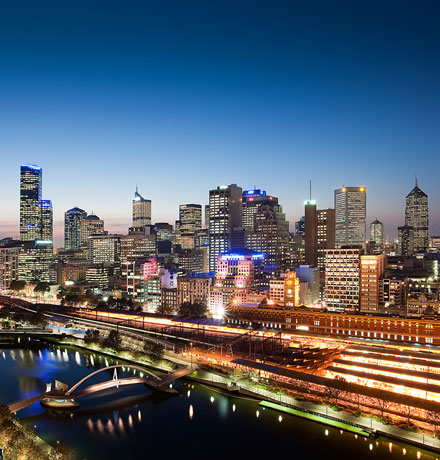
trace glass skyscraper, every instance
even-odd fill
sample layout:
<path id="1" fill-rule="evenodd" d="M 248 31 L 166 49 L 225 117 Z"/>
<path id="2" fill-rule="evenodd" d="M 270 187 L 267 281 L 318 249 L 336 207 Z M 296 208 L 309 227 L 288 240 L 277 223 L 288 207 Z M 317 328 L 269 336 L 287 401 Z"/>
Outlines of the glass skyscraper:
<path id="1" fill-rule="evenodd" d="M 233 228 L 241 226 L 242 214 L 242 189 L 235 184 L 227 186 L 220 186 L 209 192 L 209 271 L 216 271 L 218 256 L 222 253 L 230 251 L 232 247 L 232 240 Z"/>
<path id="2" fill-rule="evenodd" d="M 362 246 L 364 249 L 366 242 L 366 187 L 344 187 L 334 191 L 335 205 L 336 233 L 335 238 L 336 247 L 340 248 L 344 246 Z"/>
<path id="3" fill-rule="evenodd" d="M 41 210 L 39 203 L 42 197 L 42 169 L 38 166 L 29 164 L 21 166 L 20 177 L 20 239 L 23 241 L 32 241 L 41 238 Z"/>
<path id="4" fill-rule="evenodd" d="M 87 212 L 77 207 L 75 207 L 65 212 L 64 227 L 64 246 L 65 250 L 75 250 L 80 249 L 81 243 L 81 223 L 87 216 Z"/>
<path id="5" fill-rule="evenodd" d="M 132 226 L 135 227 L 143 227 L 147 225 L 151 225 L 151 200 L 144 199 L 138 192 L 137 186 L 136 188 L 135 197 L 133 201 L 133 205 Z"/>
<path id="6" fill-rule="evenodd" d="M 405 226 L 412 227 L 414 232 L 414 252 L 425 252 L 429 246 L 429 224 L 428 201 L 428 197 L 418 186 L 417 179 L 416 181 L 416 185 L 406 197 L 405 222 Z"/>

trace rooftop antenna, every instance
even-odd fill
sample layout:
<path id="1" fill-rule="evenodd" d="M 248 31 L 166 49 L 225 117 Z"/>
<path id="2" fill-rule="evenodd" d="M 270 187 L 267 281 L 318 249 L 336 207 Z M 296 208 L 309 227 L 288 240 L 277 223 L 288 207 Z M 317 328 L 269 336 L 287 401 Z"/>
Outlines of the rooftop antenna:
<path id="1" fill-rule="evenodd" d="M 310 179 L 309 184 L 309 192 L 310 196 L 309 200 L 311 201 L 312 197 L 312 182 Z"/>
<path id="2" fill-rule="evenodd" d="M 138 185 L 136 182 L 136 193 L 138 193 Z"/>

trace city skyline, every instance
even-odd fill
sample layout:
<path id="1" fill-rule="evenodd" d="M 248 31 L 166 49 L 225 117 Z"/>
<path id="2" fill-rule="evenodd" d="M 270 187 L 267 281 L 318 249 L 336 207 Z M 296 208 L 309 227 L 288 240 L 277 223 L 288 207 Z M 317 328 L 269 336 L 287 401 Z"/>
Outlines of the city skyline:
<path id="1" fill-rule="evenodd" d="M 159 209 L 157 215 L 162 217 L 156 218 L 155 209 L 155 202 L 144 193 L 139 184 L 135 184 L 134 189 L 129 191 L 129 199 L 120 215 L 112 209 L 109 217 L 96 210 L 100 207 L 99 201 L 94 201 L 90 207 L 75 204 L 63 210 L 58 208 L 56 194 L 52 189 L 51 196 L 53 205 L 54 247 L 64 247 L 64 214 L 71 208 L 78 206 L 89 214 L 97 214 L 105 223 L 105 229 L 110 233 L 125 234 L 132 225 L 132 209 L 133 197 L 136 196 L 137 190 L 141 190 L 146 200 L 151 200 L 152 223 L 161 222 L 166 222 L 174 226 L 179 216 L 179 205 L 195 202 L 190 200 L 186 203 L 176 199 L 177 204 L 174 215 L 168 211 L 167 214 L 161 211 L 162 202 L 157 200 L 156 205 Z M 403 195 L 401 207 L 401 213 L 391 214 L 391 219 L 387 216 L 378 219 L 384 223 L 385 231 L 385 237 L 395 241 L 397 237 L 397 228 L 405 223 L 405 198 L 414 186 L 415 182 Z M 300 203 L 290 203 L 279 198 L 283 210 L 295 208 L 299 210 L 297 216 L 291 216 L 286 211 L 286 219 L 289 223 L 290 232 L 295 233 L 295 224 L 304 214 L 304 201 L 299 199 Z M 0 223 L 0 238 L 9 237 L 19 237 L 19 209 L 14 214 L 18 214 L 16 223 L 12 222 L 5 222 L 3 218 Z M 430 219 L 429 225 L 430 235 L 440 234 L 440 222 L 436 213 L 437 209 L 433 198 L 431 196 L 429 209 Z M 367 216 L 366 223 L 368 228 L 377 217 L 377 213 L 369 208 L 370 191 L 365 186 L 367 199 Z M 323 208 L 322 202 L 329 203 L 327 207 L 334 209 L 334 192 L 338 189 L 330 190 L 330 199 L 327 195 L 325 200 L 314 199 L 319 208 Z M 45 174 L 45 168 L 40 165 L 35 164 L 43 170 L 43 181 L 45 190 L 50 189 L 50 184 Z M 120 190 L 107 198 L 109 202 L 121 195 Z M 199 203 L 203 206 L 209 202 L 209 190 L 205 190 L 207 199 Z M 256 184 L 256 187 L 272 193 L 270 188 Z M 254 186 L 247 188 L 242 186 L 243 190 L 252 190 Z M 414 181 L 420 182 L 420 178 L 413 178 Z M 398 225 L 392 224 L 395 218 Z M 369 238 L 369 232 L 367 228 L 367 241 Z M 103 200 L 102 204 L 105 209 L 105 201 Z M 19 208 L 19 192 L 17 198 Z M 312 188 L 312 197 L 315 196 Z M 307 193 L 311 193 L 308 188 Z M 221 186 L 227 183 L 213 187 Z"/>
<path id="2" fill-rule="evenodd" d="M 313 196 L 322 210 L 333 206 L 332 191 L 344 186 L 362 185 L 368 189 L 367 224 L 377 218 L 385 224 L 385 235 L 396 236 L 396 227 L 404 224 L 404 199 L 419 174 L 421 189 L 431 197 L 431 234 L 440 234 L 440 209 L 435 204 L 440 192 L 436 169 L 440 144 L 438 130 L 440 93 L 439 66 L 440 44 L 436 20 L 440 7 L 437 2 L 398 2 L 373 2 L 363 5 L 346 2 L 306 4 L 293 2 L 193 2 L 190 9 L 178 1 L 136 2 L 126 5 L 77 2 L 73 9 L 59 3 L 38 8 L 30 2 L 23 8 L 10 2 L 4 7 L 0 21 L 1 64 L 0 93 L 2 99 L 0 148 L 5 174 L 0 190 L 8 198 L 2 207 L 1 235 L 16 233 L 18 198 L 17 168 L 19 164 L 37 163 L 45 170 L 45 194 L 53 200 L 56 238 L 60 241 L 63 212 L 76 206 L 105 218 L 111 232 L 128 228 L 132 195 L 137 182 L 144 197 L 152 200 L 154 221 L 175 221 L 181 203 L 208 203 L 207 191 L 219 185 L 235 183 L 246 190 L 256 186 L 278 197 L 291 224 L 303 215 L 302 202 L 309 198 L 308 183 L 312 180 Z"/>

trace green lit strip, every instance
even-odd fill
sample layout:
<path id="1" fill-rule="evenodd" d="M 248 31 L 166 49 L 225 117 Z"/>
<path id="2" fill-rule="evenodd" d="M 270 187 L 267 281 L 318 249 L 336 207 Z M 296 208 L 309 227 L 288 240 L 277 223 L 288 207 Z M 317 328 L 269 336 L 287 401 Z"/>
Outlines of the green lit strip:
<path id="1" fill-rule="evenodd" d="M 350 425 L 327 418 L 323 416 L 312 414 L 288 407 L 278 404 L 267 401 L 261 401 L 259 404 L 264 407 L 270 408 L 276 410 L 296 416 L 311 420 L 312 421 L 324 424 L 363 436 L 368 437 L 370 433 L 358 427 Z"/>

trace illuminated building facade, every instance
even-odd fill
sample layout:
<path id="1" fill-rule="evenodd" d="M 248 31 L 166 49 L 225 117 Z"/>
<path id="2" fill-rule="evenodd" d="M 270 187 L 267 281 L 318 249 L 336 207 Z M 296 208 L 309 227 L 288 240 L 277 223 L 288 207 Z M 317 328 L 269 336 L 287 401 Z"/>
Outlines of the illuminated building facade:
<path id="1" fill-rule="evenodd" d="M 299 284 L 300 284 L 299 280 L 296 276 L 295 272 L 291 271 L 293 272 L 289 272 L 284 280 L 284 305 L 287 307 L 293 307 L 299 305 Z"/>
<path id="2" fill-rule="evenodd" d="M 90 214 L 82 220 L 81 220 L 80 224 L 81 246 L 83 247 L 87 247 L 88 238 L 92 235 L 104 235 L 104 221 L 94 214 Z"/>
<path id="3" fill-rule="evenodd" d="M 53 248 L 52 241 L 46 240 L 35 240 L 25 242 L 20 246 L 20 250 L 18 258 L 18 279 L 22 280 L 29 284 L 39 282 L 50 282 L 50 269 L 53 259 Z"/>
<path id="4" fill-rule="evenodd" d="M 155 234 L 147 234 L 140 232 L 142 233 L 131 233 L 120 237 L 121 245 L 121 262 L 124 263 L 140 260 L 150 257 L 155 257 L 157 254 L 157 240 Z"/>
<path id="5" fill-rule="evenodd" d="M 250 233 L 246 233 L 246 249 L 255 252 L 262 253 L 265 259 L 265 263 L 269 265 L 277 265 L 287 270 L 291 264 L 289 237 L 289 222 L 285 220 L 285 216 L 280 205 L 272 205 L 264 204 L 257 208 L 254 218 L 254 231 Z"/>
<path id="6" fill-rule="evenodd" d="M 151 200 L 144 199 L 138 192 L 137 186 L 136 188 L 135 197 L 132 203 L 132 226 L 136 228 L 142 227 L 146 225 L 151 225 Z"/>
<path id="7" fill-rule="evenodd" d="M 327 308 L 331 311 L 358 311 L 359 307 L 360 262 L 360 257 L 364 250 L 360 248 L 351 248 L 349 249 L 332 249 L 326 250 L 325 273 L 325 300 Z"/>
<path id="8" fill-rule="evenodd" d="M 366 239 L 366 187 L 344 187 L 334 191 L 335 205 L 336 232 L 335 237 L 336 247 L 340 248 L 344 246 L 353 246 L 353 245 L 365 247 Z"/>
<path id="9" fill-rule="evenodd" d="M 240 325 L 246 327 L 261 328 L 265 324 L 270 323 L 274 328 L 288 331 L 294 330 L 315 335 L 323 335 L 338 338 L 359 338 L 383 340 L 399 343 L 440 345 L 440 321 L 434 319 L 406 318 L 386 316 L 374 316 L 325 312 L 305 307 L 290 309 L 281 307 L 277 305 L 261 308 L 237 304 L 229 307 L 228 316 L 224 318 L 226 325 Z"/>
<path id="10" fill-rule="evenodd" d="M 87 217 L 87 213 L 83 210 L 77 207 L 75 207 L 65 212 L 64 225 L 64 250 L 75 250 L 80 249 L 81 245 L 81 222 Z"/>
<path id="11" fill-rule="evenodd" d="M 383 254 L 379 254 L 375 255 L 360 255 L 360 281 L 359 304 L 361 312 L 377 312 L 379 308 L 380 298 L 380 279 L 384 276 L 386 261 L 386 256 Z"/>
<path id="12" fill-rule="evenodd" d="M 414 235 L 414 246 L 413 251 L 416 253 L 422 253 L 428 250 L 429 244 L 429 224 L 428 201 L 428 197 L 418 186 L 416 178 L 416 185 L 406 197 L 405 220 L 405 226 L 413 227 Z"/>
<path id="13" fill-rule="evenodd" d="M 194 249 L 195 245 L 195 233 L 202 229 L 202 207 L 198 204 L 184 204 L 179 206 L 179 244 L 181 244 L 182 249 Z"/>
<path id="14" fill-rule="evenodd" d="M 39 203 L 42 198 L 42 169 L 37 165 L 21 165 L 20 176 L 20 240 L 25 241 L 32 241 L 41 238 L 41 215 Z"/>
<path id="15" fill-rule="evenodd" d="M 189 249 L 180 251 L 177 255 L 177 261 L 179 268 L 183 270 L 187 273 L 191 273 L 195 272 L 200 273 L 206 272 L 207 264 L 208 266 L 207 251 L 205 250 L 199 250 L 195 249 L 191 250 Z"/>
<path id="16" fill-rule="evenodd" d="M 93 235 L 89 236 L 87 244 L 88 259 L 91 264 L 100 264 L 105 263 L 114 265 L 120 263 L 121 249 L 121 235 L 109 235 Z"/>
<path id="17" fill-rule="evenodd" d="M 232 234 L 233 228 L 241 226 L 242 214 L 242 189 L 235 184 L 227 186 L 220 186 L 209 192 L 209 271 L 216 271 L 218 256 L 222 253 L 229 252 L 232 248 Z"/>
<path id="18" fill-rule="evenodd" d="M 414 227 L 405 225 L 398 227 L 398 254 L 404 256 L 410 256 L 415 253 L 414 244 Z"/>
<path id="19" fill-rule="evenodd" d="M 194 274 L 187 275 L 179 278 L 177 287 L 178 305 L 180 305 L 184 302 L 196 303 L 201 302 L 208 306 L 210 289 L 213 282 L 214 275 L 213 271 L 212 273 Z"/>
<path id="20" fill-rule="evenodd" d="M 383 248 L 385 243 L 384 230 L 384 226 L 382 222 L 381 222 L 376 218 L 370 225 L 370 243 L 374 243 L 375 246 L 379 248 Z"/>
<path id="21" fill-rule="evenodd" d="M 255 232 L 255 216 L 259 208 L 263 205 L 269 205 L 273 204 L 274 206 L 278 205 L 278 198 L 266 194 L 266 191 L 258 189 L 251 190 L 247 190 L 243 191 L 242 200 L 242 226 L 246 232 Z"/>
<path id="22" fill-rule="evenodd" d="M 306 264 L 315 267 L 319 267 L 323 272 L 325 265 L 325 250 L 335 248 L 335 210 L 331 209 L 317 210 L 316 201 L 309 200 L 304 203 L 305 207 L 305 236 L 304 234 L 305 247 L 304 260 Z"/>
<path id="23" fill-rule="evenodd" d="M 19 248 L 15 247 L 7 247 L 1 248 L 0 246 L 0 290 L 5 290 L 9 288 L 11 282 L 18 279 L 18 266 Z"/>

